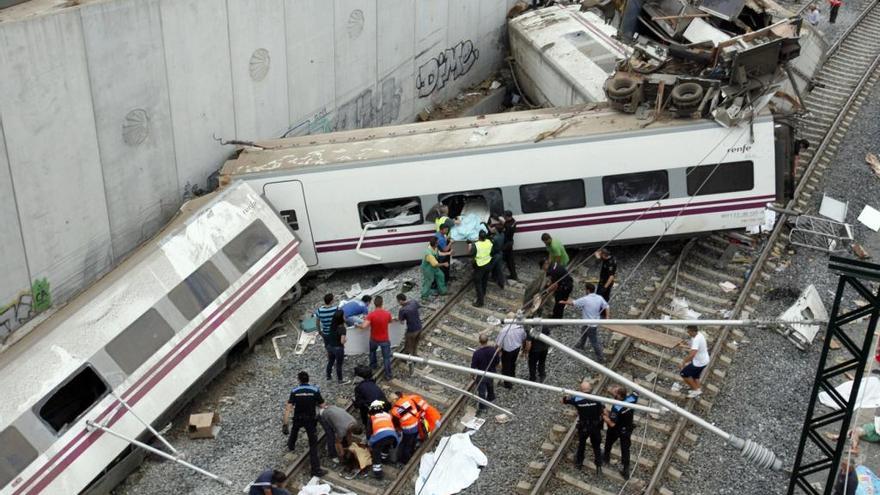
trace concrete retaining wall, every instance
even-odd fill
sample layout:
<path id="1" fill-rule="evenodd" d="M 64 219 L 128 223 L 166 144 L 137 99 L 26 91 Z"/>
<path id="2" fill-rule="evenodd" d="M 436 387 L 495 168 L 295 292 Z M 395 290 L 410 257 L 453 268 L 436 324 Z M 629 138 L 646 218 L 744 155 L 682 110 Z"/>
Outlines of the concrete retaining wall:
<path id="1" fill-rule="evenodd" d="M 85 0 L 70 8 L 61 0 L 35 0 L 0 12 L 0 248 L 0 344 L 48 301 L 60 304 L 101 275 L 168 220 L 192 186 L 202 186 L 233 149 L 219 144 L 214 137 L 255 139 L 410 122 L 422 108 L 486 77 L 503 60 L 506 14 L 513 0 Z"/>

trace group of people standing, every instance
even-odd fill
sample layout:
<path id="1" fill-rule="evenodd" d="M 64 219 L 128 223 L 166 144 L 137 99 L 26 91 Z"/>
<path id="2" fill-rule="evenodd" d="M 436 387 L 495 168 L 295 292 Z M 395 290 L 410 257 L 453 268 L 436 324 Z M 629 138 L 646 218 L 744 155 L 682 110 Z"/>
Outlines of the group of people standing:
<path id="1" fill-rule="evenodd" d="M 807 8 L 804 14 L 805 19 L 813 26 L 818 26 L 820 22 L 821 18 L 820 12 L 818 6 L 815 4 L 810 4 Z M 829 9 L 828 20 L 830 24 L 835 24 L 840 9 L 842 5 L 842 0 L 828 0 Z"/>

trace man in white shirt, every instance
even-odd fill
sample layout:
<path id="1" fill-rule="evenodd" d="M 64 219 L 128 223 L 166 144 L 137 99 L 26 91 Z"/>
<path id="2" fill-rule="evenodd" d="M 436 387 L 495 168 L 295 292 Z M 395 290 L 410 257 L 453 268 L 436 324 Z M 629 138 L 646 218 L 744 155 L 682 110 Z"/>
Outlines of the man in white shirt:
<path id="1" fill-rule="evenodd" d="M 610 318 L 610 309 L 608 304 L 603 297 L 596 294 L 596 288 L 594 284 L 588 282 L 584 284 L 586 295 L 575 300 L 569 299 L 560 302 L 561 304 L 572 305 L 580 309 L 582 319 L 589 319 Z M 584 326 L 578 343 L 574 347 L 583 351 L 587 340 L 589 340 L 599 363 L 604 364 L 605 360 L 603 345 L 598 335 L 598 327 L 594 325 Z"/>
<path id="2" fill-rule="evenodd" d="M 515 377 L 516 367 L 516 361 L 522 348 L 528 354 L 530 344 L 527 339 L 528 335 L 522 325 L 510 323 L 504 326 L 499 333 L 496 341 L 501 355 L 502 375 Z M 512 388 L 512 383 L 508 382 L 502 382 L 505 388 Z M 516 316 L 512 313 L 508 313 L 507 317 L 512 319 Z"/>
<path id="3" fill-rule="evenodd" d="M 687 332 L 690 338 L 689 341 L 682 341 L 679 345 L 683 347 L 687 346 L 690 350 L 679 366 L 680 370 L 680 375 L 685 383 L 691 388 L 687 395 L 690 398 L 697 398 L 702 392 L 700 382 L 700 377 L 703 371 L 710 361 L 707 342 L 702 332 L 699 332 L 696 326 L 691 325 L 686 327 Z"/>

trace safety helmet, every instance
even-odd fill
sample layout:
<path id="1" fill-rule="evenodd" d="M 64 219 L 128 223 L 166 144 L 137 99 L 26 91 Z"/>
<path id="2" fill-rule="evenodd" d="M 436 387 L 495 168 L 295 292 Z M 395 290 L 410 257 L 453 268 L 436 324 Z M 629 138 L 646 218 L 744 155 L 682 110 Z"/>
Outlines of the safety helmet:
<path id="1" fill-rule="evenodd" d="M 369 412 L 372 413 L 384 412 L 385 411 L 384 402 L 380 400 L 375 400 L 370 404 L 369 408 Z"/>

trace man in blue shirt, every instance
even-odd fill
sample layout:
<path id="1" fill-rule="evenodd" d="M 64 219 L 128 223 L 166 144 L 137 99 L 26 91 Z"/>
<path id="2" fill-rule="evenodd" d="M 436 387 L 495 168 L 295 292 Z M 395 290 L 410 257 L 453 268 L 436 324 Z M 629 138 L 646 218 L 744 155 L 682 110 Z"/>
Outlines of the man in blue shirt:
<path id="1" fill-rule="evenodd" d="M 324 304 L 317 309 L 314 313 L 319 320 L 318 324 L 319 330 L 323 340 L 325 341 L 325 349 L 327 346 L 327 338 L 330 332 L 333 317 L 338 307 L 333 303 L 334 297 L 332 293 L 328 293 L 323 297 Z"/>
<path id="2" fill-rule="evenodd" d="M 450 228 L 448 224 L 442 224 L 434 235 L 437 239 L 437 245 L 439 256 L 437 256 L 437 260 L 440 264 L 439 268 L 443 273 L 445 278 L 444 279 L 447 284 L 451 281 L 450 276 L 450 270 L 449 265 L 443 265 L 444 262 L 449 262 L 451 257 L 451 248 L 449 244 L 449 232 Z"/>
<path id="3" fill-rule="evenodd" d="M 363 315 L 366 315 L 369 311 L 369 306 L 372 300 L 371 295 L 364 295 L 360 301 L 356 300 L 346 301 L 340 308 L 344 314 L 346 325 L 351 326 L 356 326 L 363 323 Z"/>
<path id="4" fill-rule="evenodd" d="M 574 306 L 582 310 L 582 319 L 595 319 L 604 318 L 606 319 L 610 317 L 610 308 L 607 302 L 600 296 L 594 293 L 596 289 L 594 284 L 588 282 L 584 284 L 586 295 L 575 300 L 568 299 L 560 303 Z M 603 345 L 598 336 L 598 327 L 594 325 L 587 325 L 584 329 L 579 341 L 574 347 L 577 349 L 583 349 L 588 338 L 600 364 L 605 362 Z"/>

